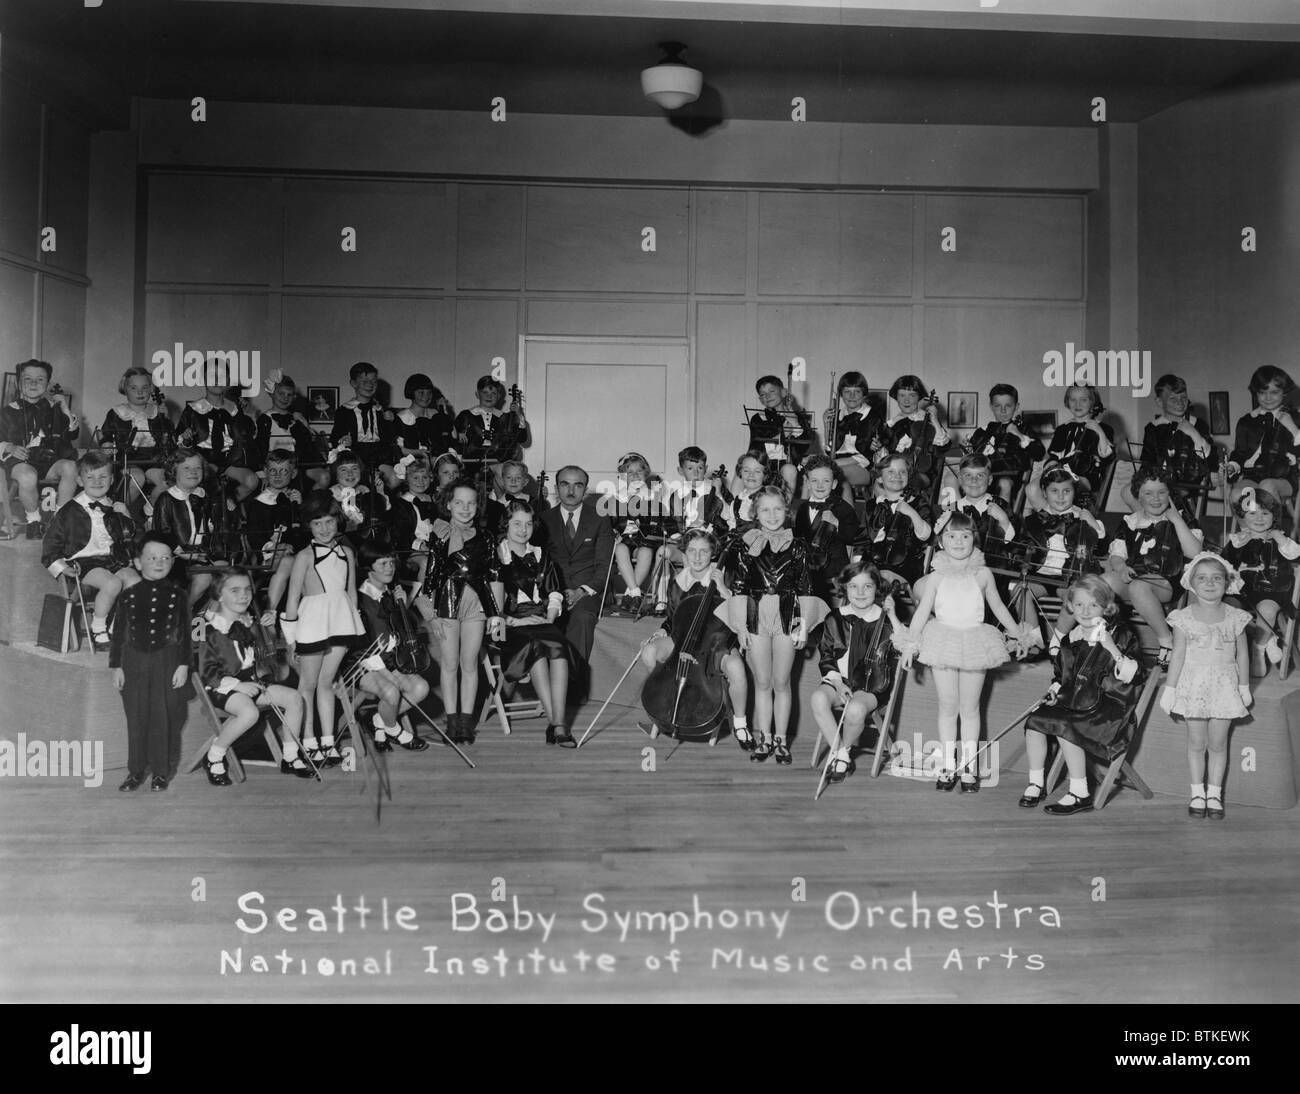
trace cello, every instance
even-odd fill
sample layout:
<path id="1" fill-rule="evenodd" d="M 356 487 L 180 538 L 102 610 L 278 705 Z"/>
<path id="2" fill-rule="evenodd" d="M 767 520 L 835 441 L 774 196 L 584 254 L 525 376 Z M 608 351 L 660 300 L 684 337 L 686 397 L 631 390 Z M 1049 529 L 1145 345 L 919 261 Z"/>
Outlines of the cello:
<path id="1" fill-rule="evenodd" d="M 670 635 L 674 643 L 673 652 L 651 671 L 641 691 L 642 707 L 662 733 L 683 740 L 708 740 L 714 738 L 726 715 L 726 678 L 720 674 L 710 677 L 705 666 L 713 659 L 720 643 L 725 648 L 731 632 L 724 622 L 714 615 L 714 610 L 723 600 L 712 577 L 715 571 L 712 567 L 703 591 L 696 591 L 695 587 L 681 595 L 669 621 Z"/>

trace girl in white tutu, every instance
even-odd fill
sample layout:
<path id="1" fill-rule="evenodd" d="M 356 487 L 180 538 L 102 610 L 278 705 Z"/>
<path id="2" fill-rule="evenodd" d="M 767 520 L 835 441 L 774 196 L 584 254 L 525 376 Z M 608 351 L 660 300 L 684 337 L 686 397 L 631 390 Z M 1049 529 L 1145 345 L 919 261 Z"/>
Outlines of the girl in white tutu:
<path id="1" fill-rule="evenodd" d="M 1252 700 L 1249 684 L 1249 653 L 1246 629 L 1252 619 L 1250 612 L 1223 604 L 1224 597 L 1241 591 L 1242 579 L 1229 563 L 1211 552 L 1200 552 L 1188 563 L 1180 583 L 1193 594 L 1189 606 L 1172 612 L 1168 618 L 1175 639 L 1167 683 L 1161 692 L 1160 706 L 1166 713 L 1180 715 L 1187 720 L 1191 795 L 1188 814 L 1197 818 L 1223 819 L 1223 784 L 1227 763 L 1227 740 L 1231 721 L 1244 717 Z"/>
<path id="2" fill-rule="evenodd" d="M 1016 621 L 998 596 L 992 575 L 975 543 L 975 523 L 963 513 L 953 513 L 944 527 L 932 571 L 918 583 L 919 605 L 908 629 L 901 631 L 895 640 L 907 668 L 914 657 L 933 670 L 939 702 L 939 730 L 943 754 L 936 790 L 951 791 L 957 784 L 957 729 L 960 716 L 962 745 L 962 792 L 978 792 L 978 775 L 971 767 L 981 730 L 979 705 L 986 671 L 1008 661 L 1007 642 L 996 628 L 983 622 L 985 603 L 1014 639 L 1018 653 L 1023 652 L 1028 629 Z"/>
<path id="3" fill-rule="evenodd" d="M 328 491 L 314 491 L 303 505 L 302 515 L 313 541 L 296 555 L 289 581 L 285 613 L 280 619 L 291 657 L 298 656 L 299 689 L 305 709 L 302 744 L 313 764 L 337 767 L 343 760 L 334 742 L 335 707 L 334 680 L 347 648 L 366 632 L 356 606 L 356 564 L 352 548 L 338 536 L 343 513 L 339 503 Z M 319 721 L 319 740 L 312 714 L 313 692 Z"/>

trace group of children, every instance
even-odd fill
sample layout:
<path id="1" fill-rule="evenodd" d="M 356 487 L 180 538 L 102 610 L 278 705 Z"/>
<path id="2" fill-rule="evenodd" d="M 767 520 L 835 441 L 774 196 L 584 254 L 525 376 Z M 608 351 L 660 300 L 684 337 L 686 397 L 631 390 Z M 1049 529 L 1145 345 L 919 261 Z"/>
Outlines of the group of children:
<path id="1" fill-rule="evenodd" d="M 1062 739 L 1071 791 L 1048 811 L 1066 814 L 1090 809 L 1085 757 L 1108 758 L 1120 747 L 1144 671 L 1131 629 L 1113 619 L 1122 602 L 1156 635 L 1154 670 L 1169 672 L 1160 705 L 1189 721 L 1194 815 L 1220 817 L 1227 726 L 1247 710 L 1251 669 L 1278 659 L 1300 548 L 1279 525 L 1294 491 L 1300 429 L 1285 406 L 1294 386 L 1284 371 L 1264 367 L 1250 381 L 1257 407 L 1238 422 L 1235 448 L 1222 465 L 1177 376 L 1156 382 L 1160 413 L 1147 429 L 1125 516 L 1112 536 L 1094 513 L 1117 453 L 1096 389 L 1079 385 L 1063 393 L 1069 417 L 1045 446 L 1023 426 L 1016 389 L 1001 383 L 990 391 L 991 423 L 972 432 L 953 487 L 940 489 L 950 438 L 921 379 L 903 375 L 889 390 L 900 412 L 888 420 L 870 405 L 867 378 L 853 371 L 840 377 L 823 453 L 796 460 L 810 427 L 775 376 L 760 379 L 754 443 L 728 471 L 709 471 L 706 453 L 692 446 L 678 454 L 678 480 L 665 485 L 638 452 L 624 456 L 611 497 L 620 606 L 669 616 L 642 656 L 653 666 L 671 653 L 675 615 L 709 589 L 728 637 L 709 646 L 708 664 L 731 698 L 734 736 L 753 760 L 788 764 L 794 659 L 811 642 L 823 671 L 811 713 L 831 746 L 829 779 L 851 775 L 855 745 L 898 674 L 915 659 L 931 668 L 939 702 L 940 790 L 978 791 L 975 757 L 985 672 L 1041 646 L 1056 668 L 1052 692 L 1027 723 L 1031 779 L 1020 805 L 1039 804 L 1048 735 Z M 19 397 L 0 417 L 0 466 L 17 483 L 31 533 L 37 484 L 57 480 L 61 506 L 45 533 L 43 563 L 93 589 L 92 641 L 109 648 L 133 741 L 127 790 L 142 784 L 146 767 L 160 790 L 175 772 L 174 723 L 188 682 L 189 646 L 164 656 L 162 619 L 208 598 L 199 682 L 228 717 L 205 759 L 210 781 L 226 785 L 225 751 L 269 707 L 283 726 L 284 773 L 306 778 L 341 761 L 334 730 L 339 673 L 379 701 L 372 725 L 376 746 L 426 747 L 401 720 L 428 696 L 428 681 L 398 665 L 413 633 L 438 665 L 449 739 L 471 743 L 483 643 L 497 643 L 507 681 L 530 680 L 548 715 L 547 742 L 572 747 L 565 714 L 576 653 L 558 624 L 568 606 L 537 517 L 546 504 L 519 458 L 528 422 L 489 376 L 478 383 L 478 406 L 453 417 L 428 376 L 413 375 L 404 387 L 411 406 L 395 414 L 377 403 L 378 371 L 362 362 L 349 372 L 356 398 L 337 411 L 328 460 L 318 461 L 293 381 L 280 375 L 267 384 L 273 409 L 251 418 L 230 390 L 188 404 L 174 430 L 146 369 L 128 369 L 102 432 L 109 452 L 72 450 L 79 423 L 47 391 L 50 366 L 30 361 L 19 367 Z M 1228 474 L 1239 528 L 1211 554 L 1186 499 L 1190 489 Z M 254 576 L 220 540 L 233 512 L 256 570 L 270 574 L 266 602 L 258 609 Z M 1049 627 L 1037 608 L 1050 589 L 1063 589 L 1061 609 Z M 277 624 L 295 669 L 275 657 Z M 1190 605 L 1164 614 L 1181 591 Z M 131 494 L 110 500 L 117 477 Z"/>

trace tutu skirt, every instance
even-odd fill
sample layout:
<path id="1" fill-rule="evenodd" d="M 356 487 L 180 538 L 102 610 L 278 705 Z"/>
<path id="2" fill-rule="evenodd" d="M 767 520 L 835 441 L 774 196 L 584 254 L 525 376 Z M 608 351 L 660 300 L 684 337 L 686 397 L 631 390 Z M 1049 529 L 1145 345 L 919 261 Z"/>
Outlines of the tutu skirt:
<path id="1" fill-rule="evenodd" d="M 298 615 L 298 653 L 321 652 L 334 645 L 355 645 L 364 634 L 364 626 L 357 611 L 345 593 L 333 592 L 303 596 L 299 602 Z"/>
<path id="2" fill-rule="evenodd" d="M 931 667 L 975 671 L 982 671 L 1002 665 L 1009 660 L 1005 640 L 997 628 L 983 623 L 968 627 L 955 627 L 932 619 L 926 624 L 921 636 L 917 660 Z"/>

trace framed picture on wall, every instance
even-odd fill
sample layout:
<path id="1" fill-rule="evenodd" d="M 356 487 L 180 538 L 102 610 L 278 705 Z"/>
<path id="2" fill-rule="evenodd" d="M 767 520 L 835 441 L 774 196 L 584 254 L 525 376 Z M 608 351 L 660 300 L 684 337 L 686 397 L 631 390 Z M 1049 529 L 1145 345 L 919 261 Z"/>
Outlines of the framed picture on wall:
<path id="1" fill-rule="evenodd" d="M 888 389 L 869 389 L 867 399 L 873 413 L 879 413 L 886 421 L 890 416 L 890 401 Z"/>
<path id="2" fill-rule="evenodd" d="M 1057 423 L 1057 412 L 1053 410 L 1046 410 L 1042 411 L 1025 411 L 1022 415 L 1026 431 L 1030 436 L 1038 439 L 1045 444 L 1049 442 L 1054 433 Z"/>
<path id="3" fill-rule="evenodd" d="M 332 427 L 339 402 L 339 388 L 335 386 L 307 386 L 307 401 L 309 405 L 308 420 L 314 429 L 321 431 Z"/>
<path id="4" fill-rule="evenodd" d="M 17 398 L 17 377 L 16 372 L 10 372 L 4 373 L 2 389 L 0 389 L 0 405 L 7 405 L 12 402 Z"/>
<path id="5" fill-rule="evenodd" d="M 1211 391 L 1208 396 L 1210 429 L 1212 435 L 1221 436 L 1230 434 L 1231 426 L 1229 392 L 1225 391 Z"/>
<path id="6" fill-rule="evenodd" d="M 974 392 L 967 392 L 949 391 L 948 396 L 946 425 L 950 428 L 965 429 L 973 428 L 977 425 L 978 401 L 978 394 Z"/>

